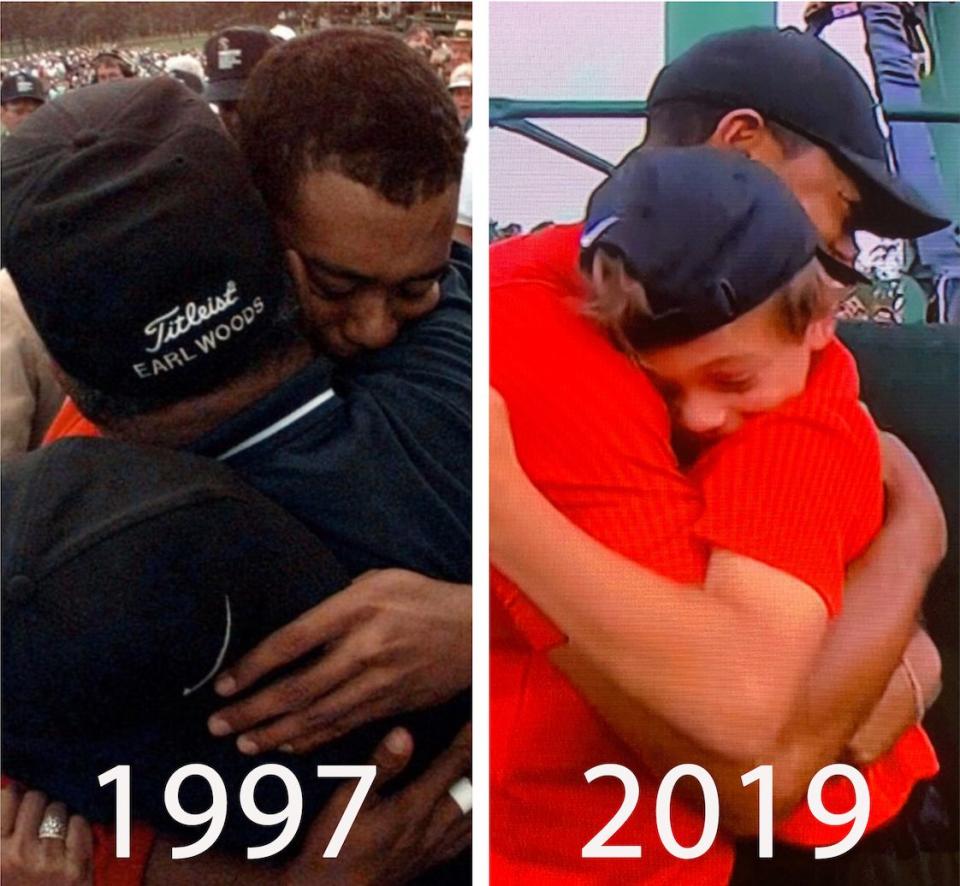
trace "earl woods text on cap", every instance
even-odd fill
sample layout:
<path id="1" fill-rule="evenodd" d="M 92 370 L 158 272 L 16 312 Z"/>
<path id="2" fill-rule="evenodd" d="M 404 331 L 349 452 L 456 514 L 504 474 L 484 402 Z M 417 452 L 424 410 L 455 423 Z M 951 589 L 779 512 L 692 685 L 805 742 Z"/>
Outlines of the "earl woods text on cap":
<path id="1" fill-rule="evenodd" d="M 176 307 L 150 321 L 144 328 L 144 333 L 152 343 L 145 347 L 145 352 L 156 355 L 164 345 L 174 341 L 199 326 L 203 326 L 238 304 L 236 281 L 229 280 L 222 295 L 211 297 L 204 302 L 189 302 L 185 305 Z M 141 379 L 171 370 L 195 359 L 198 351 L 205 355 L 216 348 L 219 342 L 228 341 L 234 333 L 242 332 L 264 309 L 262 298 L 256 297 L 251 303 L 193 339 L 191 343 L 181 345 L 174 350 L 133 365 L 133 370 Z"/>

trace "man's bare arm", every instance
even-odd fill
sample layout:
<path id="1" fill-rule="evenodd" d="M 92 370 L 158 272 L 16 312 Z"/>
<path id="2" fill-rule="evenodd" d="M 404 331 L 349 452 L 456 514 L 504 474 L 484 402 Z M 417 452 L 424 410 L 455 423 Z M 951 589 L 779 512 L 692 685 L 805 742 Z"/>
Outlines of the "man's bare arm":
<path id="1" fill-rule="evenodd" d="M 490 422 L 491 526 L 491 561 L 526 593 L 566 635 L 578 654 L 591 658 L 631 702 L 653 712 L 707 749 L 726 757 L 763 755 L 774 744 L 793 707 L 796 695 L 827 629 L 827 610 L 819 594 L 799 579 L 760 562 L 725 551 L 713 551 L 703 587 L 687 586 L 666 578 L 609 549 L 568 520 L 534 487 L 517 461 L 503 399 L 492 397 Z"/>
<path id="2" fill-rule="evenodd" d="M 898 668 L 906 643 L 930 661 L 930 641 L 916 634 L 916 615 L 930 578 L 945 554 L 946 538 L 944 519 L 936 494 L 917 462 L 900 442 L 884 434 L 885 481 L 888 494 L 888 512 L 885 527 L 864 556 L 851 567 L 846 586 L 844 610 L 831 624 L 801 696 L 775 747 L 767 758 L 726 758 L 708 752 L 659 718 L 628 703 L 623 694 L 569 646 L 552 651 L 551 659 L 576 684 L 656 775 L 682 762 L 698 763 L 708 769 L 717 784 L 725 827 L 741 835 L 757 832 L 757 788 L 741 786 L 740 775 L 762 762 L 774 765 L 774 817 L 787 815 L 803 797 L 810 779 L 817 770 L 840 758 L 850 740 L 882 694 L 899 693 L 899 706 L 915 707 L 911 689 L 898 676 Z M 898 737 L 904 725 L 896 713 L 884 739 L 877 739 L 881 753 Z"/>

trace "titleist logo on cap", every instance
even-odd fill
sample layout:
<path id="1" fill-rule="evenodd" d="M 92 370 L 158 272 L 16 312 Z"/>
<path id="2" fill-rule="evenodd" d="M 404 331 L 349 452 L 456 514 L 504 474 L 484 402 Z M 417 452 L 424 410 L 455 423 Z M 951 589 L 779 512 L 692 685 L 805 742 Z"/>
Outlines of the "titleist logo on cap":
<path id="1" fill-rule="evenodd" d="M 236 283 L 232 280 L 227 283 L 224 294 L 210 297 L 204 302 L 189 302 L 183 306 L 178 306 L 150 321 L 144 328 L 144 334 L 153 339 L 153 344 L 144 349 L 149 353 L 156 353 L 163 345 L 172 341 L 236 304 L 238 300 Z"/>
<path id="2" fill-rule="evenodd" d="M 143 362 L 134 363 L 131 368 L 138 378 L 147 379 L 185 367 L 199 357 L 210 354 L 223 347 L 237 334 L 249 327 L 265 309 L 263 298 L 257 297 L 244 306 L 240 303 L 237 284 L 231 279 L 222 294 L 210 297 L 204 301 L 179 305 L 150 321 L 143 329 L 149 341 L 144 349 L 151 357 Z M 208 328 L 193 335 L 186 341 L 176 341 L 202 325 Z"/>

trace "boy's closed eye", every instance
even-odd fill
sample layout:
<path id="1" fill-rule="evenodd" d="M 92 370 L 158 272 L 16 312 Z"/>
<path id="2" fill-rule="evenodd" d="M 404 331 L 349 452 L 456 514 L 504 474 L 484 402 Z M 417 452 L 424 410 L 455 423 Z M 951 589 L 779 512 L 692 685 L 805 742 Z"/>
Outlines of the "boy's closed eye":
<path id="1" fill-rule="evenodd" d="M 715 389 L 722 392 L 737 393 L 743 393 L 749 390 L 757 384 L 757 375 L 751 372 L 733 375 L 721 374 L 713 375 L 709 376 L 707 380 L 709 385 Z"/>

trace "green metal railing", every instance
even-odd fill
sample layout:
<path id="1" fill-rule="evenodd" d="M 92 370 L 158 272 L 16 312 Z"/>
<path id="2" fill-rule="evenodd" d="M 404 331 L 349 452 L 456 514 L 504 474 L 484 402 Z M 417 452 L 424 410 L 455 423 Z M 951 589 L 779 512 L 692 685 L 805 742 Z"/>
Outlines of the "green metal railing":
<path id="1" fill-rule="evenodd" d="M 586 119 L 643 118 L 647 116 L 647 103 L 643 101 L 521 100 L 497 97 L 490 100 L 489 117 L 491 127 L 499 128 L 516 133 L 606 174 L 612 171 L 614 164 L 533 123 L 530 118 L 545 119 Z M 918 108 L 883 107 L 883 113 L 887 120 L 901 122 L 921 122 L 939 124 L 960 124 L 960 109 L 944 108 L 926 106 Z"/>

